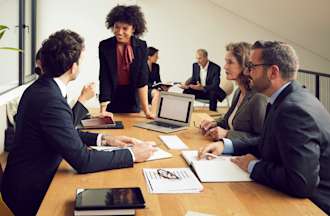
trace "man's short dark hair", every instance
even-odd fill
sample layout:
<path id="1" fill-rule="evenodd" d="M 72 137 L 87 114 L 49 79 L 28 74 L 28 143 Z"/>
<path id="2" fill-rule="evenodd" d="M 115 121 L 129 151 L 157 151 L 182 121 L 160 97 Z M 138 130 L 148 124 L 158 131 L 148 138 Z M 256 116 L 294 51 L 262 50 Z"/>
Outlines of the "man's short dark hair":
<path id="1" fill-rule="evenodd" d="M 146 26 L 146 22 L 143 14 L 140 7 L 136 5 L 126 6 L 122 5 L 118 5 L 112 9 L 109 13 L 106 18 L 106 26 L 109 30 L 109 28 L 113 28 L 116 22 L 120 22 L 125 23 L 132 25 L 135 30 L 134 35 L 138 36 L 138 37 L 143 35 L 143 33 L 147 30 Z"/>
<path id="2" fill-rule="evenodd" d="M 288 44 L 283 42 L 275 41 L 257 41 L 253 44 L 252 49 L 262 49 L 262 58 L 263 62 L 261 63 L 267 64 L 276 65 L 279 67 L 282 78 L 286 80 L 290 80 L 294 78 L 296 75 L 299 66 L 299 62 L 298 57 L 294 49 Z"/>
<path id="3" fill-rule="evenodd" d="M 156 54 L 159 50 L 153 47 L 148 47 L 148 56 L 150 57 Z"/>
<path id="4" fill-rule="evenodd" d="M 61 30 L 56 32 L 49 36 L 49 38 L 43 41 L 41 49 L 41 57 L 42 67 L 45 74 L 50 77 L 58 77 L 65 73 L 65 72 L 71 68 L 74 63 L 78 63 L 81 53 L 84 48 L 84 42 L 83 38 L 76 33 L 72 31 L 68 30 Z"/>

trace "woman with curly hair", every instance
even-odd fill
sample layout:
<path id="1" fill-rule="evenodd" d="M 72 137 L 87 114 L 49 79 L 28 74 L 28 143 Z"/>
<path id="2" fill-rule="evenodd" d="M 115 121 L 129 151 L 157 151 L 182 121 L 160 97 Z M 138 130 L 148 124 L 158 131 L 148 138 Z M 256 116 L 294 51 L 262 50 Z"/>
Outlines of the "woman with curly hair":
<path id="1" fill-rule="evenodd" d="M 114 36 L 100 42 L 99 47 L 100 72 L 99 76 L 100 84 L 100 95 L 99 97 L 101 113 L 111 112 L 118 113 L 125 113 L 140 112 L 140 105 L 147 118 L 152 118 L 155 116 L 149 111 L 148 104 L 148 89 L 147 85 L 148 79 L 147 52 L 147 46 L 146 42 L 138 38 L 146 31 L 146 24 L 144 16 L 138 5 L 128 6 L 118 5 L 112 9 L 106 18 L 106 24 L 107 28 L 112 30 Z"/>
<path id="2" fill-rule="evenodd" d="M 235 91 L 231 106 L 225 116 L 217 121 L 202 121 L 201 126 L 202 133 L 211 138 L 212 140 L 217 141 L 224 138 L 232 139 L 258 136 L 262 131 L 267 101 L 266 96 L 256 92 L 251 85 L 250 77 L 243 72 L 249 68 L 249 58 L 251 47 L 251 45 L 245 42 L 241 42 L 237 43 L 231 43 L 226 46 L 225 64 L 224 67 L 226 73 L 227 79 L 236 81 L 239 88 Z"/>

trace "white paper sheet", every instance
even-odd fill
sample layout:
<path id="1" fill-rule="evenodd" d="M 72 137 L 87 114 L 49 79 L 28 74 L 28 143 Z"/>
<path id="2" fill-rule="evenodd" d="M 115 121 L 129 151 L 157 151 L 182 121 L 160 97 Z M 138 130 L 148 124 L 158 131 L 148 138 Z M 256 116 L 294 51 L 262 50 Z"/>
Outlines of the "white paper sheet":
<path id="1" fill-rule="evenodd" d="M 188 149 L 188 147 L 178 136 L 174 135 L 161 135 L 159 136 L 162 141 L 169 149 Z"/>
<path id="2" fill-rule="evenodd" d="M 146 180 L 148 191 L 151 193 L 198 193 L 202 191 L 203 187 L 196 177 L 189 168 L 161 168 L 171 172 L 180 177 L 177 179 L 168 179 L 163 177 L 159 175 L 157 171 L 159 169 L 144 168 L 143 171 Z"/>

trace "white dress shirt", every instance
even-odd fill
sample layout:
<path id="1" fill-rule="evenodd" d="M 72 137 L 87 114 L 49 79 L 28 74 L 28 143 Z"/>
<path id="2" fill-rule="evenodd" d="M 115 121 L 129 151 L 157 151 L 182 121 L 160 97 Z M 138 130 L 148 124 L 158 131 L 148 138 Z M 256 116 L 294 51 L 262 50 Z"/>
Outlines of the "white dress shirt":
<path id="1" fill-rule="evenodd" d="M 206 85 L 206 80 L 208 67 L 209 65 L 209 60 L 203 69 L 202 65 L 198 65 L 200 66 L 200 75 L 201 85 L 204 86 Z"/>

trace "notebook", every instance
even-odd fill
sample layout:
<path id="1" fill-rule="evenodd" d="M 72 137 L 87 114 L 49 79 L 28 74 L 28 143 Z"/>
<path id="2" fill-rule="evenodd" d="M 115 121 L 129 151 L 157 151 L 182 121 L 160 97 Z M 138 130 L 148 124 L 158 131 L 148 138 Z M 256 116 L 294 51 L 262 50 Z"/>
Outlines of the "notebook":
<path id="1" fill-rule="evenodd" d="M 198 152 L 194 150 L 192 151 L 182 151 L 181 153 L 183 157 L 186 161 L 188 165 L 190 165 L 197 175 L 201 182 L 239 182 L 252 181 L 249 176 L 249 174 L 240 168 L 230 160 L 233 156 L 220 156 L 217 158 L 210 160 L 203 159 L 198 161 L 197 158 Z"/>
<path id="2" fill-rule="evenodd" d="M 154 84 L 153 83 L 152 88 L 157 88 L 168 87 L 166 88 L 171 87 L 174 85 L 170 83 L 165 83 L 159 82 Z"/>
<path id="3" fill-rule="evenodd" d="M 193 109 L 194 95 L 169 92 L 160 92 L 160 98 L 158 102 L 158 105 L 156 119 L 153 121 L 139 123 L 134 125 L 134 126 L 142 128 L 156 131 L 165 133 L 169 133 L 179 131 L 185 129 L 189 126 Z"/>
<path id="4" fill-rule="evenodd" d="M 134 215 L 137 208 L 145 208 L 145 201 L 140 188 L 135 187 L 133 188 L 118 188 L 96 189 L 77 189 L 77 194 L 76 196 L 74 216 L 89 215 Z"/>
<path id="5" fill-rule="evenodd" d="M 114 127 L 116 124 L 114 120 L 110 117 L 93 117 L 95 118 L 85 119 L 81 120 L 81 124 L 84 129 L 95 129 L 110 128 Z"/>

